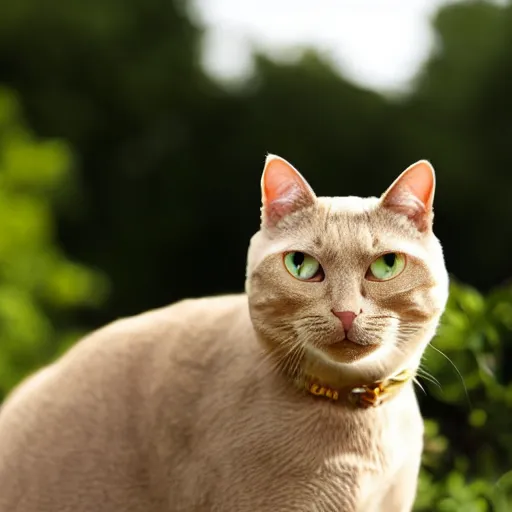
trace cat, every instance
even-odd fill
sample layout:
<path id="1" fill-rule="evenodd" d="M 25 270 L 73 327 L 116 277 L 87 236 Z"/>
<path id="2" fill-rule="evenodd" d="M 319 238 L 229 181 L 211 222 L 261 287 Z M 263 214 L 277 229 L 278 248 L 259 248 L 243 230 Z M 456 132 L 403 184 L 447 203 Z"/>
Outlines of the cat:
<path id="1" fill-rule="evenodd" d="M 302 175 L 286 160 L 269 154 L 263 170 L 261 228 L 251 239 L 247 262 L 245 293 L 180 301 L 174 305 L 115 322 L 85 337 L 57 361 L 30 377 L 9 395 L 0 413 L 0 512 L 407 512 L 413 508 L 422 451 L 423 424 L 412 383 L 424 350 L 434 335 L 448 296 L 448 279 L 441 246 L 432 230 L 435 175 L 431 163 L 421 160 L 404 171 L 380 198 L 317 197 Z"/>

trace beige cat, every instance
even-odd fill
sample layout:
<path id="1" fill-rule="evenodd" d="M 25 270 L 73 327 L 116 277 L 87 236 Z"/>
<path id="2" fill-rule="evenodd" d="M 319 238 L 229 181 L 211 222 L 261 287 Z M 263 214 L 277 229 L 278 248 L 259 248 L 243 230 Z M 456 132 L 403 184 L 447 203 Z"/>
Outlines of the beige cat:
<path id="1" fill-rule="evenodd" d="M 0 512 L 351 512 L 360 511 L 405 512 L 413 508 L 424 430 L 411 379 L 434 332 L 446 302 L 448 280 L 440 245 L 431 230 L 435 178 L 431 165 L 423 160 L 408 168 L 381 198 L 317 198 L 300 174 L 285 160 L 269 155 L 262 178 L 263 205 L 261 230 L 252 238 L 248 260 L 246 294 L 182 301 L 172 306 L 115 322 L 87 337 L 54 364 L 29 379 L 10 396 L 0 413 Z"/>

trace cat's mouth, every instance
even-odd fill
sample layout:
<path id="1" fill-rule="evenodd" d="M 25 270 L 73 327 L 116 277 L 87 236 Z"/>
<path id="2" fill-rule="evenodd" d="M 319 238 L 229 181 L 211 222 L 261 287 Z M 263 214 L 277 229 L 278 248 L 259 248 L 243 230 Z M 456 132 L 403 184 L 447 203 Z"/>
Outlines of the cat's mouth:
<path id="1" fill-rule="evenodd" d="M 380 345 L 379 343 L 367 344 L 362 344 L 346 338 L 323 347 L 323 351 L 327 353 L 334 361 L 345 363 L 352 363 L 359 360 L 375 351 Z"/>

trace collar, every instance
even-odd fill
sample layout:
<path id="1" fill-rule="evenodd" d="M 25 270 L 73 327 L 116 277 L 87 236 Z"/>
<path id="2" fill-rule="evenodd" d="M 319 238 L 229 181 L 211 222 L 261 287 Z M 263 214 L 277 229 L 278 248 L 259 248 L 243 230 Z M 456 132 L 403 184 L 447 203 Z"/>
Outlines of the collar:
<path id="1" fill-rule="evenodd" d="M 402 388 L 407 383 L 413 378 L 414 374 L 411 370 L 405 369 L 398 373 L 385 379 L 368 384 L 363 384 L 357 387 L 348 387 L 335 389 L 321 384 L 313 378 L 306 377 L 305 384 L 305 389 L 313 395 L 327 398 L 333 401 L 346 402 L 356 407 L 365 409 L 371 407 L 376 407 L 396 395 Z"/>

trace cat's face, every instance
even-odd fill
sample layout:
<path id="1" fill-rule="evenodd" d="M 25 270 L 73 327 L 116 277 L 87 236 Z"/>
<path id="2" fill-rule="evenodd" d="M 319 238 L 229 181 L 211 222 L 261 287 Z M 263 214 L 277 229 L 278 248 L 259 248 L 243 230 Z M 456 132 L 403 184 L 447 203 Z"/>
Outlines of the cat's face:
<path id="1" fill-rule="evenodd" d="M 263 200 L 261 229 L 252 239 L 249 251 L 246 285 L 253 324 L 260 338 L 270 350 L 275 352 L 290 371 L 297 370 L 305 358 L 343 369 L 346 374 L 379 377 L 407 367 L 416 367 L 427 344 L 433 335 L 447 300 L 448 280 L 440 244 L 432 232 L 432 205 L 435 183 L 433 169 L 427 162 L 421 161 L 407 169 L 379 199 L 350 197 L 317 198 L 300 174 L 287 162 L 271 155 L 267 160 L 262 180 Z"/>

